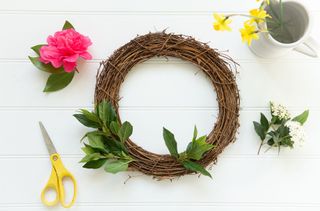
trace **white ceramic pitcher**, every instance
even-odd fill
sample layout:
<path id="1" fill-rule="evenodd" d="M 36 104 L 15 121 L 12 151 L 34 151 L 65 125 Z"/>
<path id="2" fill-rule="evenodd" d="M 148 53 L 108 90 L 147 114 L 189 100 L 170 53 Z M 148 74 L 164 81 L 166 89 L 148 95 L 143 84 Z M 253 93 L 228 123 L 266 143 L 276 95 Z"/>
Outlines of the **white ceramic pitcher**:
<path id="1" fill-rule="evenodd" d="M 302 53 L 312 57 L 320 57 L 320 49 L 319 45 L 310 35 L 310 30 L 312 26 L 312 18 L 310 13 L 306 6 L 302 4 L 302 1 L 292 0 L 283 0 L 283 2 L 285 9 L 284 13 L 288 13 L 289 17 L 297 18 L 295 22 L 296 23 L 294 27 L 293 36 L 296 36 L 296 41 L 289 43 L 284 43 L 280 42 L 275 39 L 268 33 L 260 33 L 260 39 L 253 41 L 250 47 L 251 51 L 257 55 L 264 58 L 274 58 L 285 55 L 288 51 L 295 50 Z M 262 26 L 267 29 L 266 25 Z"/>

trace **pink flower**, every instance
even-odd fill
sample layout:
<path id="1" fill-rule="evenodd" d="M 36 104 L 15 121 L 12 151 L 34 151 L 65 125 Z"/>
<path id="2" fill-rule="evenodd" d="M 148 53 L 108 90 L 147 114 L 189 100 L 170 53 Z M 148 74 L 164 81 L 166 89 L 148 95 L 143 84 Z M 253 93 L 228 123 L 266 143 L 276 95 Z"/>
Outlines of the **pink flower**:
<path id="1" fill-rule="evenodd" d="M 60 31 L 56 32 L 53 37 L 50 35 L 47 39 L 48 44 L 40 48 L 40 61 L 46 64 L 51 63 L 53 67 L 58 68 L 62 66 L 66 72 L 70 72 L 74 71 L 77 64 L 76 63 L 79 57 L 84 58 L 82 59 L 88 60 L 92 59 L 91 54 L 87 52 L 87 48 L 92 44 L 90 38 L 79 33 L 73 29 L 67 29 Z"/>

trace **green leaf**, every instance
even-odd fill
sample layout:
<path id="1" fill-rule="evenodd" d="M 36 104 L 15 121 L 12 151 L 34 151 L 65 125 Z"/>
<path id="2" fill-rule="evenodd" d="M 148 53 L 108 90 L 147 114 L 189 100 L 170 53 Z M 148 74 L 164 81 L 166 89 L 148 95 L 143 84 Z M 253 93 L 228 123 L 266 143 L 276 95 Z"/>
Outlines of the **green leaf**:
<path id="1" fill-rule="evenodd" d="M 198 133 L 197 128 L 198 127 L 194 126 L 193 138 L 192 141 L 195 141 L 197 137 Z"/>
<path id="2" fill-rule="evenodd" d="M 307 120 L 309 115 L 309 110 L 307 110 L 305 111 L 299 115 L 293 118 L 292 121 L 295 121 L 301 123 L 302 126 Z"/>
<path id="3" fill-rule="evenodd" d="M 187 151 L 186 149 L 187 157 L 187 158 L 196 160 L 200 160 L 203 156 L 203 154 L 212 149 L 214 146 L 210 144 L 206 143 L 206 136 L 203 136 L 188 144 Z"/>
<path id="4" fill-rule="evenodd" d="M 128 122 L 127 121 L 125 122 L 121 125 L 119 132 L 118 130 L 118 135 L 121 141 L 122 142 L 124 143 L 131 135 L 133 131 L 133 129 L 132 125 Z"/>
<path id="5" fill-rule="evenodd" d="M 98 135 L 102 136 L 103 137 L 107 135 L 103 132 L 99 130 L 95 130 L 97 131 L 92 131 L 88 132 L 81 138 L 80 142 L 84 140 L 82 139 L 85 139 L 89 134 Z"/>
<path id="6" fill-rule="evenodd" d="M 40 70 L 50 73 L 58 74 L 59 73 L 63 73 L 64 71 L 64 69 L 62 68 L 57 68 L 53 67 L 49 62 L 49 64 L 45 64 L 39 61 L 39 57 L 29 57 L 31 56 L 28 57 L 34 66 Z"/>
<path id="7" fill-rule="evenodd" d="M 44 92 L 51 92 L 60 90 L 64 88 L 71 82 L 73 78 L 75 73 L 74 74 L 74 71 L 69 73 L 65 72 L 56 74 L 51 74 L 48 79 L 45 87 L 43 91 Z"/>
<path id="8" fill-rule="evenodd" d="M 41 44 L 37 45 L 30 48 L 38 55 L 40 55 L 40 49 L 41 47 L 47 45 L 45 44 Z"/>
<path id="9" fill-rule="evenodd" d="M 103 141 L 103 137 L 101 135 L 93 134 L 88 134 L 87 137 L 89 141 L 89 145 L 93 148 L 99 149 L 103 151 L 106 151 L 105 146 Z"/>
<path id="10" fill-rule="evenodd" d="M 97 159 L 105 158 L 99 153 L 91 153 L 93 154 L 89 154 L 84 157 L 79 161 L 80 163 L 87 162 L 94 160 L 99 160 Z"/>
<path id="11" fill-rule="evenodd" d="M 267 143 L 269 146 L 273 146 L 274 144 L 275 143 L 273 138 L 270 138 L 267 142 Z"/>
<path id="12" fill-rule="evenodd" d="M 64 30 L 69 29 L 74 29 L 73 25 L 68 21 L 66 20 L 62 29 Z"/>
<path id="13" fill-rule="evenodd" d="M 81 148 L 83 152 L 87 155 L 89 155 L 95 153 L 95 150 L 91 147 L 87 145 L 87 146 Z"/>
<path id="14" fill-rule="evenodd" d="M 113 120 L 110 124 L 110 130 L 113 134 L 117 135 L 120 128 L 120 124 L 118 122 L 114 121 Z"/>
<path id="15" fill-rule="evenodd" d="M 286 137 L 286 138 L 281 139 L 279 143 L 281 146 L 293 148 L 293 146 L 294 142 L 292 141 L 290 137 Z"/>
<path id="16" fill-rule="evenodd" d="M 260 123 L 262 127 L 263 127 L 266 132 L 268 131 L 270 126 L 269 127 L 269 122 L 265 115 L 262 113 L 260 113 Z"/>
<path id="17" fill-rule="evenodd" d="M 271 131 L 266 134 L 270 135 L 271 137 L 275 137 L 276 138 L 277 137 L 277 133 L 275 131 Z"/>
<path id="18" fill-rule="evenodd" d="M 195 140 L 196 143 L 200 145 L 204 145 L 208 143 L 206 143 L 207 136 L 205 135 L 203 136 L 202 136 Z"/>
<path id="19" fill-rule="evenodd" d="M 276 133 L 278 133 L 279 138 L 285 137 L 288 136 L 290 131 L 288 127 L 287 127 L 283 124 L 281 124 L 276 131 Z"/>
<path id="20" fill-rule="evenodd" d="M 186 160 L 188 161 L 184 161 L 182 164 L 186 169 L 192 171 L 200 173 L 211 178 L 212 178 L 211 174 L 202 166 L 200 164 L 190 161 Z"/>
<path id="21" fill-rule="evenodd" d="M 177 149 L 177 143 L 174 136 L 170 131 L 163 127 L 163 137 L 165 141 L 165 143 L 171 155 L 175 157 L 176 158 L 180 157 L 179 156 Z"/>
<path id="22" fill-rule="evenodd" d="M 84 109 L 80 109 L 80 112 L 84 115 L 85 115 L 86 118 L 90 120 L 100 124 L 100 121 L 98 116 L 94 113 Z"/>
<path id="23" fill-rule="evenodd" d="M 254 128 L 256 132 L 262 141 L 266 138 L 266 132 L 264 128 L 257 122 L 254 121 L 253 124 L 254 124 Z"/>
<path id="24" fill-rule="evenodd" d="M 121 155 L 123 151 L 124 152 L 127 153 L 127 150 L 124 144 L 119 141 L 113 139 L 107 138 L 107 140 L 105 142 L 106 149 L 113 153 L 114 154 Z"/>
<path id="25" fill-rule="evenodd" d="M 99 117 L 103 122 L 105 124 L 108 128 L 111 122 L 116 120 L 116 115 L 115 111 L 110 102 L 103 100 L 98 106 L 97 108 Z"/>
<path id="26" fill-rule="evenodd" d="M 270 125 L 275 124 L 281 124 L 282 121 L 276 116 L 272 116 L 272 118 L 270 124 Z"/>
<path id="27" fill-rule="evenodd" d="M 107 159 L 97 159 L 99 160 L 95 160 L 87 162 L 84 166 L 83 164 L 83 168 L 96 169 L 100 168 L 101 167 L 106 163 Z"/>
<path id="28" fill-rule="evenodd" d="M 108 160 L 108 161 L 105 166 L 105 168 L 104 168 L 106 172 L 112 173 L 114 174 L 122 171 L 126 171 L 128 168 L 128 164 L 132 161 L 124 160 Z"/>
<path id="29" fill-rule="evenodd" d="M 87 118 L 88 117 L 83 114 L 74 114 L 73 116 L 82 124 L 88 127 L 95 128 L 100 128 L 100 124 Z M 86 137 L 87 134 L 82 138 L 82 139 Z"/>

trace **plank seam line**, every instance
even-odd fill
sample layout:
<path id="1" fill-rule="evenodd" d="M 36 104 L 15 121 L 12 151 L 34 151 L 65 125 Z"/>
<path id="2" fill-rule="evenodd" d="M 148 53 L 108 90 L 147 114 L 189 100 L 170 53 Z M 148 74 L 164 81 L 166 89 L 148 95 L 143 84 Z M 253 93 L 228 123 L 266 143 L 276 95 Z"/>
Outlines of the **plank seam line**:
<path id="1" fill-rule="evenodd" d="M 183 111 L 194 111 L 192 110 L 201 111 L 218 111 L 219 109 L 218 107 L 202 106 L 146 106 L 124 106 L 119 108 L 120 111 L 178 111 L 176 110 Z M 63 107 L 57 106 L 58 107 L 46 106 L 0 106 L 0 112 L 3 111 L 22 111 L 20 112 L 29 111 L 51 111 L 49 110 L 56 111 L 58 110 L 63 111 L 72 111 L 76 112 L 79 108 L 93 109 L 93 107 L 91 106 L 83 105 L 78 107 L 74 106 L 67 107 Z M 305 109 L 306 107 L 311 111 L 319 112 L 320 111 L 320 107 L 314 106 L 287 106 L 288 110 L 296 112 L 297 111 L 301 111 L 301 109 Z M 269 107 L 241 107 L 239 112 L 248 112 L 269 111 Z"/>
<path id="2" fill-rule="evenodd" d="M 210 15 L 215 12 L 216 13 L 222 13 L 227 14 L 232 13 L 230 14 L 237 13 L 245 13 L 248 11 L 244 10 L 214 10 L 210 11 L 202 10 L 196 10 L 174 11 L 166 10 L 161 11 L 153 10 L 146 11 L 140 10 L 133 11 L 125 10 L 114 10 L 110 11 L 104 10 L 106 11 L 100 10 L 101 11 L 95 10 L 97 11 L 91 10 L 93 11 L 77 10 L 63 10 L 65 11 L 57 10 L 44 10 L 38 9 L 40 10 L 0 10 L 0 14 L 8 14 L 12 15 L 29 14 L 33 15 L 44 14 L 58 14 L 56 15 L 65 14 L 90 15 L 94 14 L 95 15 L 142 15 L 146 14 L 151 15 L 158 15 L 162 14 L 173 15 Z M 313 13 L 320 13 L 320 10 L 312 10 L 311 8 L 310 12 Z"/>
<path id="3" fill-rule="evenodd" d="M 274 154 L 266 155 L 246 154 L 233 154 L 235 155 L 229 154 L 231 155 L 222 155 L 218 158 L 221 159 L 257 159 L 261 160 L 270 159 L 277 159 L 281 160 L 285 159 L 294 160 L 318 160 L 320 159 L 320 155 L 315 155 L 317 154 L 311 155 L 306 155 L 308 154 L 291 156 Z M 4 160 L 25 159 L 48 159 L 48 155 L 46 154 L 30 155 L 18 154 L 14 154 L 10 155 L 0 154 L 0 160 Z M 60 154 L 63 159 L 80 159 L 84 156 L 81 154 L 64 154 L 62 153 Z"/>
<path id="4" fill-rule="evenodd" d="M 133 206 L 137 207 L 160 206 L 166 207 L 167 206 L 175 206 L 179 207 L 184 206 L 197 206 L 220 207 L 288 207 L 286 208 L 293 207 L 291 208 L 300 207 L 320 207 L 320 204 L 316 202 L 306 203 L 292 202 L 79 202 L 74 204 L 79 207 L 83 206 L 87 207 L 88 206 L 104 206 L 108 207 L 112 206 L 121 207 Z M 0 207 L 43 207 L 42 203 L 0 203 Z"/>
<path id="5" fill-rule="evenodd" d="M 279 63 L 293 63 L 291 62 L 298 63 L 307 63 L 305 62 L 312 63 L 320 63 L 320 59 L 318 58 L 286 58 L 276 62 Z M 152 60 L 148 60 L 141 64 L 139 65 L 159 64 L 189 64 L 189 62 L 185 61 L 173 60 L 169 60 L 167 61 L 159 59 L 156 59 Z M 236 59 L 236 60 L 240 65 L 241 66 L 241 63 L 250 63 L 254 64 L 259 63 L 275 63 L 275 62 L 274 60 L 270 59 L 255 59 L 251 58 L 253 59 Z M 14 58 L 0 58 L 0 63 L 29 63 L 30 61 L 26 59 Z M 106 59 L 94 59 L 90 61 L 87 61 L 87 63 L 92 64 L 98 64 L 102 61 Z"/>

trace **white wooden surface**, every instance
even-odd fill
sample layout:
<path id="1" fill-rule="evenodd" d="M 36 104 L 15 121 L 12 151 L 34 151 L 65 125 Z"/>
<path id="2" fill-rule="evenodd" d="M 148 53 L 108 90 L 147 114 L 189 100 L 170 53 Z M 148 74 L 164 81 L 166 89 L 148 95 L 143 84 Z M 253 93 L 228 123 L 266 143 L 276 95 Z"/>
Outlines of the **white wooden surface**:
<path id="1" fill-rule="evenodd" d="M 48 129 L 65 164 L 77 179 L 79 189 L 77 202 L 71 210 L 170 210 L 267 211 L 320 211 L 320 99 L 319 95 L 320 59 L 313 59 L 294 52 L 278 60 L 269 60 L 256 58 L 241 41 L 237 29 L 240 25 L 240 21 L 234 20 L 235 30 L 229 34 L 212 31 L 212 12 L 241 12 L 249 10 L 257 4 L 255 0 L 201 0 L 163 0 L 159 1 L 141 0 L 90 0 L 69 1 L 65 0 L 0 0 L 0 117 L 0 210 L 48 210 L 40 202 L 40 192 L 48 179 L 51 166 L 37 123 L 41 119 Z M 82 155 L 79 140 L 86 130 L 72 116 L 76 109 L 92 106 L 96 70 L 101 59 L 105 59 L 117 48 L 138 34 L 165 29 L 169 31 L 191 35 L 222 51 L 229 50 L 229 54 L 241 65 L 237 79 L 241 95 L 241 125 L 236 143 L 230 145 L 220 157 L 218 164 L 212 170 L 213 180 L 204 177 L 186 176 L 175 181 L 155 181 L 149 177 L 138 175 L 124 184 L 129 174 L 110 175 L 103 172 L 83 169 L 78 162 Z M 174 59 L 170 60 L 154 59 L 136 67 L 128 76 L 121 90 L 121 118 L 131 121 L 134 126 L 133 139 L 142 146 L 155 152 L 167 153 L 160 133 L 163 125 L 176 133 L 180 149 L 184 148 L 190 138 L 193 126 L 197 125 L 202 135 L 209 132 L 216 118 L 217 108 L 214 91 L 202 73 L 190 64 Z M 80 72 L 70 86 L 63 91 L 51 94 L 42 93 L 47 75 L 35 69 L 26 58 L 32 53 L 29 47 L 45 41 L 46 36 L 58 30 L 67 18 L 79 31 L 90 36 L 94 44 L 90 49 L 95 59 L 80 66 Z M 276 150 L 256 156 L 259 141 L 252 128 L 252 121 L 259 117 L 259 112 L 266 112 L 269 99 L 279 101 L 289 106 L 293 113 L 301 112 L 305 108 L 310 108 L 311 116 L 306 126 L 307 140 L 305 147 L 284 151 L 278 156 Z M 315 19 L 312 35 L 320 42 L 320 4 L 318 0 L 303 0 L 309 6 Z M 63 210 L 59 206 L 49 210 Z"/>

